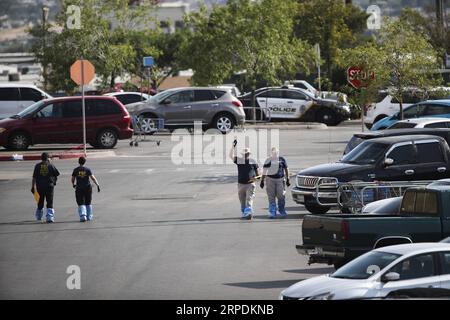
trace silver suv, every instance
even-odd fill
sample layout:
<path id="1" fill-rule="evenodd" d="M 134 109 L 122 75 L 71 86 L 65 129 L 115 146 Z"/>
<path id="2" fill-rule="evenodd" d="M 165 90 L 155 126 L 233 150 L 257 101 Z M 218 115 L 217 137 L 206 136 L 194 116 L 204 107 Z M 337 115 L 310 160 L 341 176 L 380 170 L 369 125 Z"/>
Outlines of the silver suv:
<path id="1" fill-rule="evenodd" d="M 157 129 L 162 127 L 161 122 L 163 122 L 163 127 L 170 130 L 178 128 L 188 128 L 193 127 L 194 122 L 201 122 L 204 129 L 209 128 L 213 128 L 217 129 L 223 133 L 229 132 L 237 125 L 243 125 L 245 121 L 245 113 L 241 102 L 228 91 L 224 89 L 207 87 L 203 88 L 199 87 L 182 88 L 170 89 L 159 93 L 146 102 L 127 105 L 128 111 L 141 119 L 141 127 L 144 132 L 150 134 L 154 133 Z"/>

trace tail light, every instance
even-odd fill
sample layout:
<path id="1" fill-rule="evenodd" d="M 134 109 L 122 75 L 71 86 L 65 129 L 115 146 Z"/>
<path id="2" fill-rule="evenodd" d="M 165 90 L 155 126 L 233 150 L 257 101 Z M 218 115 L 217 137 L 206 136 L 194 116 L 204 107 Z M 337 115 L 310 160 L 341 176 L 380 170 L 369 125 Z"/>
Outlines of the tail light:
<path id="1" fill-rule="evenodd" d="M 238 107 L 242 107 L 243 106 L 241 102 L 242 101 L 237 100 L 233 100 L 232 103 L 234 105 Z"/>
<path id="2" fill-rule="evenodd" d="M 343 220 L 341 223 L 341 228 L 342 240 L 348 240 L 349 238 L 349 222 L 347 220 Z"/>

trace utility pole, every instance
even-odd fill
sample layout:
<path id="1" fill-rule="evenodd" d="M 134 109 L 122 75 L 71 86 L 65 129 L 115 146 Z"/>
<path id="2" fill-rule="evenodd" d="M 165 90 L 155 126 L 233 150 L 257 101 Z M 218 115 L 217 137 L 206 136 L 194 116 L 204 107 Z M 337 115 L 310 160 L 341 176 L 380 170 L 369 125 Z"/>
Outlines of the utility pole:
<path id="1" fill-rule="evenodd" d="M 42 30 L 43 34 L 42 49 L 44 63 L 43 64 L 43 74 L 44 86 L 44 90 L 47 91 L 47 64 L 44 57 L 45 53 L 46 45 L 46 24 L 49 14 L 49 9 L 45 4 L 42 8 Z"/>

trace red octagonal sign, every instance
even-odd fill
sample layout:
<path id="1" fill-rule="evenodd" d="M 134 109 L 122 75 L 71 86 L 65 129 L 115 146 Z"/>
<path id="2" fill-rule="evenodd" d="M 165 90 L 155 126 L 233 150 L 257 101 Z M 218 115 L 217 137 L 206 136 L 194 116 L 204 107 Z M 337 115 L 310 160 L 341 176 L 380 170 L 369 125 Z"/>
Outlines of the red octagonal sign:
<path id="1" fill-rule="evenodd" d="M 358 89 L 367 87 L 370 81 L 375 79 L 375 74 L 372 70 L 367 71 L 359 67 L 349 67 L 347 70 L 347 80 L 354 88 Z"/>

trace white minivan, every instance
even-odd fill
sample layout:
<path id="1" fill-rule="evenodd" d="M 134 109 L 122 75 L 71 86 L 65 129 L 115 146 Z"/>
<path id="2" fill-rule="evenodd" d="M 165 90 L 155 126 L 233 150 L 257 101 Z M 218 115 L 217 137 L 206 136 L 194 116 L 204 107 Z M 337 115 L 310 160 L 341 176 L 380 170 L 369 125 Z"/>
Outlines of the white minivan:
<path id="1" fill-rule="evenodd" d="M 20 112 L 32 104 L 38 101 L 45 99 L 52 98 L 51 96 L 34 85 L 29 84 L 7 83 L 0 83 L 0 119 L 7 118 Z"/>

